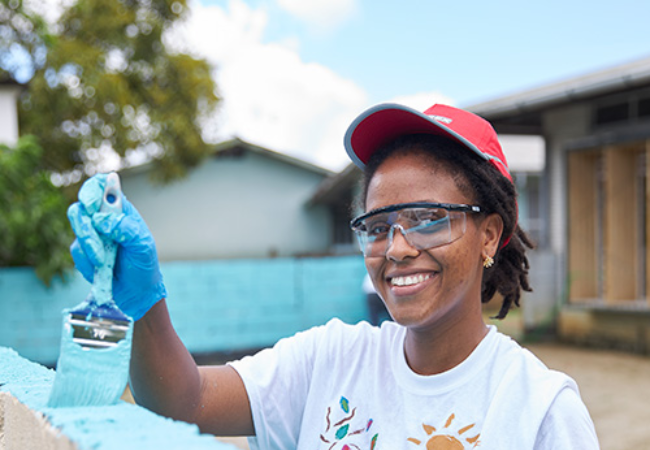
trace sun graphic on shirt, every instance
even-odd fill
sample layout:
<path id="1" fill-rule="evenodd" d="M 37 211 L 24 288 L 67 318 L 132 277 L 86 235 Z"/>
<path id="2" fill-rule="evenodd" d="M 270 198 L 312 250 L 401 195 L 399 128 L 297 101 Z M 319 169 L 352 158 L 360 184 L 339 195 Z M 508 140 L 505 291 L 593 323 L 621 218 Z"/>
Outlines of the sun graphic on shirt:
<path id="1" fill-rule="evenodd" d="M 423 424 L 422 426 L 428 438 L 424 441 L 419 439 L 410 437 L 406 440 L 417 445 L 424 445 L 427 450 L 463 450 L 478 447 L 480 434 L 473 435 L 474 433 L 469 434 L 474 436 L 465 437 L 464 434 L 471 431 L 475 424 L 466 425 L 458 429 L 452 426 L 456 415 L 452 413 L 448 418 L 443 428 L 439 432 L 434 426 Z M 464 441 L 468 446 L 466 447 Z"/>

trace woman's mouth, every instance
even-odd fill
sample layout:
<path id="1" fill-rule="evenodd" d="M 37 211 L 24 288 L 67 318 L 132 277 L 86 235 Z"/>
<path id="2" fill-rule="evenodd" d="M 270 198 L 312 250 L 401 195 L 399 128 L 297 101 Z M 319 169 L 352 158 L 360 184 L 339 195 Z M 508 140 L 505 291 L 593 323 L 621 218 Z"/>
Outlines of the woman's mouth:
<path id="1" fill-rule="evenodd" d="M 412 286 L 422 283 L 431 278 L 431 274 L 416 274 L 412 275 L 403 276 L 389 277 L 389 283 L 393 286 L 401 287 Z"/>

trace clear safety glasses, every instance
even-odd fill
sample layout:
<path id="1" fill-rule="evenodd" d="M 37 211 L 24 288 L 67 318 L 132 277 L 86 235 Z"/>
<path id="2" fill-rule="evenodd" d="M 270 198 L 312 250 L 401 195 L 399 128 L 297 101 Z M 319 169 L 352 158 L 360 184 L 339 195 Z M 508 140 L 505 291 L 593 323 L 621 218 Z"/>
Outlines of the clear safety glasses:
<path id="1" fill-rule="evenodd" d="M 362 215 L 352 220 L 350 226 L 355 233 L 361 250 L 366 257 L 384 256 L 393 241 L 395 231 L 399 230 L 409 244 L 419 250 L 424 250 L 441 246 L 452 242 L 458 239 L 466 232 L 466 213 L 480 213 L 482 209 L 478 206 L 459 204 L 448 204 L 419 202 L 392 205 L 376 209 Z"/>

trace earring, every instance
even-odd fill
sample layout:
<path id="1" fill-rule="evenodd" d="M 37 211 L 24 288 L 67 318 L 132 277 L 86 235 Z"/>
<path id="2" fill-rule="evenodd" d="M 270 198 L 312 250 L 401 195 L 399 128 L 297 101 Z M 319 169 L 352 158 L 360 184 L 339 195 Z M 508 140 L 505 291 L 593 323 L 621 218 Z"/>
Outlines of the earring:
<path id="1" fill-rule="evenodd" d="M 493 266 L 494 262 L 494 260 L 491 256 L 487 255 L 484 260 L 483 263 L 483 267 L 487 269 Z"/>

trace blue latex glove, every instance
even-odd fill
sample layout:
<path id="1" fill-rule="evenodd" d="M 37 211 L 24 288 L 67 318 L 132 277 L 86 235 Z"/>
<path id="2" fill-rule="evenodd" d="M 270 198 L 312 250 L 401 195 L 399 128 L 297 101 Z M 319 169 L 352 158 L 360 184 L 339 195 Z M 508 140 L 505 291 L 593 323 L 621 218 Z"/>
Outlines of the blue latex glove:
<path id="1" fill-rule="evenodd" d="M 79 202 L 72 204 L 68 210 L 68 217 L 76 237 L 70 249 L 76 267 L 89 282 L 93 282 L 94 268 L 103 264 L 104 258 L 104 246 L 101 238 L 111 239 L 117 243 L 117 253 L 114 270 L 113 283 L 113 298 L 121 310 L 135 320 L 139 320 L 156 303 L 167 296 L 159 266 L 154 239 L 146 224 L 138 212 L 123 195 L 123 210 L 122 214 L 110 213 L 103 213 L 99 211 L 106 182 L 106 174 L 100 174 L 91 178 L 84 183 L 78 194 Z"/>

